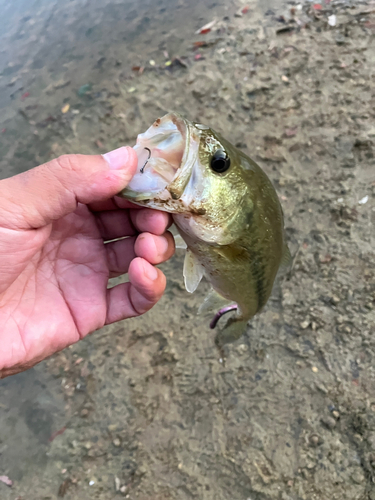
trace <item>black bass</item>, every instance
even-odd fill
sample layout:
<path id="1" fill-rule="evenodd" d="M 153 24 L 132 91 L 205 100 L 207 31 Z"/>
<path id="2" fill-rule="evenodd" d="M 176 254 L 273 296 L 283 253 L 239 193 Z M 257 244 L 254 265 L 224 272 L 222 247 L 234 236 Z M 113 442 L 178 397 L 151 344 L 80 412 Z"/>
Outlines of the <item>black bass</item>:
<path id="1" fill-rule="evenodd" d="M 187 291 L 194 292 L 204 275 L 213 288 L 202 309 L 215 307 L 219 310 L 210 325 L 213 329 L 224 314 L 234 311 L 217 334 L 216 341 L 218 347 L 238 339 L 245 330 L 247 322 L 264 307 L 271 293 L 276 275 L 281 264 L 289 254 L 285 241 L 282 209 L 275 190 L 267 176 L 255 162 L 207 126 L 189 122 L 173 112 L 159 119 L 143 134 L 139 135 L 135 148 L 139 161 L 139 169 L 128 186 L 119 194 L 137 204 L 171 213 L 175 224 L 187 247 L 184 265 L 184 278 Z"/>

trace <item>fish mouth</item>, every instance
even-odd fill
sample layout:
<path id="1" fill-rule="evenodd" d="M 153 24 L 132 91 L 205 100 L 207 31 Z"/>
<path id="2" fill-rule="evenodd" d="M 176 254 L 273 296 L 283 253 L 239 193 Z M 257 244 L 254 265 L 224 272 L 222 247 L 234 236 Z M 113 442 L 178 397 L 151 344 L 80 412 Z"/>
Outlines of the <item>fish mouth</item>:
<path id="1" fill-rule="evenodd" d="M 180 199 L 189 181 L 197 153 L 199 143 L 199 139 L 192 124 L 176 113 L 170 113 L 159 119 L 144 133 L 139 135 L 134 149 L 138 157 L 138 166 L 137 171 L 128 185 L 119 195 L 136 203 L 143 204 L 151 200 L 161 204 L 166 202 Z"/>

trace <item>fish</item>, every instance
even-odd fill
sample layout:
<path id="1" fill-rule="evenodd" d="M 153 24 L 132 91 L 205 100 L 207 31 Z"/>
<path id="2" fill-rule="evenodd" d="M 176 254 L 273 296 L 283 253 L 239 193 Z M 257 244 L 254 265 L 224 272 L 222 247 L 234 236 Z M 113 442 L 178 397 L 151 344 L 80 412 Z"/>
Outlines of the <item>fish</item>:
<path id="1" fill-rule="evenodd" d="M 289 260 L 290 256 L 286 241 L 282 208 L 273 185 L 263 170 L 242 151 L 234 146 L 218 133 L 204 124 L 191 122 L 175 112 L 171 112 L 157 119 L 147 131 L 139 135 L 134 148 L 138 157 L 138 169 L 128 186 L 118 194 L 138 205 L 170 213 L 186 248 L 183 272 L 186 290 L 191 293 L 195 291 L 203 277 L 211 284 L 211 290 L 200 309 L 204 311 L 217 310 L 210 324 L 211 329 L 217 328 L 215 343 L 219 348 L 240 338 L 246 329 L 248 321 L 263 309 L 271 294 L 276 276 L 281 265 Z M 227 318 L 224 324 L 223 315 Z"/>

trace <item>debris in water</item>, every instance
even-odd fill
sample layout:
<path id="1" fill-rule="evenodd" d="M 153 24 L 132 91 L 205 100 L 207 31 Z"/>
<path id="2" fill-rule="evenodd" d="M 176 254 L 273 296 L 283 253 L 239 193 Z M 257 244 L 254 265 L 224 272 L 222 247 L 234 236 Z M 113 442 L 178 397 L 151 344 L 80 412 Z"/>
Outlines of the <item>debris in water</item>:
<path id="1" fill-rule="evenodd" d="M 65 114 L 68 112 L 70 108 L 70 104 L 67 104 L 63 106 L 61 110 L 62 113 Z"/>
<path id="2" fill-rule="evenodd" d="M 86 94 L 91 91 L 92 87 L 92 85 L 90 84 L 84 84 L 78 89 L 77 93 L 80 98 Z"/>
<path id="3" fill-rule="evenodd" d="M 241 17 L 246 14 L 249 10 L 250 7 L 248 6 L 244 6 L 246 7 L 242 7 L 236 14 L 235 12 L 235 17 Z"/>
<path id="4" fill-rule="evenodd" d="M 369 196 L 367 195 L 360 200 L 359 201 L 358 203 L 361 205 L 363 205 L 367 203 L 369 199 Z"/>
<path id="5" fill-rule="evenodd" d="M 31 95 L 30 94 L 29 92 L 24 92 L 26 93 L 22 94 L 21 99 L 21 101 L 25 101 L 24 100 Z"/>
<path id="6" fill-rule="evenodd" d="M 276 34 L 281 34 L 289 32 L 295 31 L 296 28 L 293 26 L 285 26 L 281 28 L 276 30 Z"/>
<path id="7" fill-rule="evenodd" d="M 284 136 L 287 137 L 293 137 L 297 134 L 298 128 L 299 127 L 295 127 L 293 128 L 289 128 L 285 129 Z"/>
<path id="8" fill-rule="evenodd" d="M 195 32 L 195 34 L 206 34 L 210 32 L 212 28 L 216 23 L 216 20 L 213 20 L 205 25 Z"/>
<path id="9" fill-rule="evenodd" d="M 58 496 L 60 497 L 64 497 L 69 487 L 72 483 L 72 481 L 70 478 L 66 478 L 61 484 L 58 491 Z"/>
<path id="10" fill-rule="evenodd" d="M 65 432 L 66 428 L 65 426 L 60 429 L 56 431 L 50 436 L 49 441 L 49 442 L 53 442 L 53 441 L 57 436 L 61 435 Z"/>
<path id="11" fill-rule="evenodd" d="M 142 75 L 144 71 L 145 67 L 143 66 L 133 66 L 132 69 L 133 71 L 138 72 L 139 75 Z"/>
<path id="12" fill-rule="evenodd" d="M 336 15 L 332 14 L 334 15 L 329 16 L 328 19 L 328 24 L 332 27 L 336 26 L 337 20 Z"/>
<path id="13" fill-rule="evenodd" d="M 155 61 L 151 59 L 149 62 L 149 63 L 151 66 L 155 66 L 156 64 L 156 62 Z"/>
<path id="14" fill-rule="evenodd" d="M 7 476 L 0 476 L 0 481 L 2 482 L 9 487 L 12 487 L 13 483 L 13 481 Z"/>
<path id="15" fill-rule="evenodd" d="M 180 65 L 181 67 L 188 68 L 188 66 L 184 60 L 180 57 L 174 57 L 172 61 L 173 65 Z"/>

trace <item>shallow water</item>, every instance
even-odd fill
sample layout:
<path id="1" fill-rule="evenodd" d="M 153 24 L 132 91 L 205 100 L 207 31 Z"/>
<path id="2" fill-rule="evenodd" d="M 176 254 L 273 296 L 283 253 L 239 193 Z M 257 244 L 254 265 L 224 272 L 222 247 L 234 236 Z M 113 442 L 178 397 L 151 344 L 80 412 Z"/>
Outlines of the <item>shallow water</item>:
<path id="1" fill-rule="evenodd" d="M 371 453 L 375 453 L 374 428 L 374 378 L 371 369 L 374 347 L 368 332 L 375 326 L 370 301 L 374 271 L 371 203 L 359 209 L 357 201 L 372 188 L 374 166 L 370 150 L 352 147 L 357 136 L 371 134 L 371 92 L 366 86 L 374 56 L 373 39 L 364 37 L 364 26 L 353 24 L 352 42 L 342 45 L 335 32 L 314 18 L 311 29 L 276 38 L 277 17 L 288 11 L 280 0 L 249 1 L 250 15 L 239 19 L 233 15 L 246 3 L 233 0 L 138 0 L 0 1 L 0 177 L 13 175 L 66 152 L 101 153 L 132 141 L 158 115 L 170 108 L 204 119 L 259 160 L 277 187 L 283 201 L 292 249 L 297 255 L 294 275 L 277 289 L 264 314 L 254 321 L 242 340 L 229 348 L 227 366 L 220 365 L 205 318 L 195 317 L 206 288 L 191 297 L 182 288 L 182 254 L 164 267 L 169 283 L 164 300 L 146 317 L 107 328 L 30 371 L 0 382 L 0 475 L 8 475 L 15 483 L 12 491 L 0 482 L 0 499 L 54 499 L 66 489 L 67 499 L 134 498 L 164 500 L 171 498 L 282 500 L 329 498 L 344 500 L 372 498 Z M 192 45 L 195 30 L 215 18 L 229 26 L 213 37 L 213 48 L 207 48 L 202 61 L 195 61 Z M 167 74 L 164 62 L 186 55 L 189 69 L 176 67 Z M 347 219 L 335 200 L 344 196 L 349 207 Z M 332 423 L 332 408 L 340 408 L 341 419 Z M 141 77 L 132 70 L 132 66 L 147 66 Z M 351 100 L 358 82 L 361 91 L 355 104 Z M 327 254 L 333 254 L 332 264 L 320 264 Z M 338 295 L 341 302 L 332 307 L 332 297 Z M 346 77 L 340 65 L 345 62 L 349 67 Z M 337 312 L 345 319 L 336 326 Z M 352 161 L 352 171 L 341 165 Z M 340 12 L 344 22 L 350 13 Z M 69 103 L 69 113 L 60 111 Z"/>

